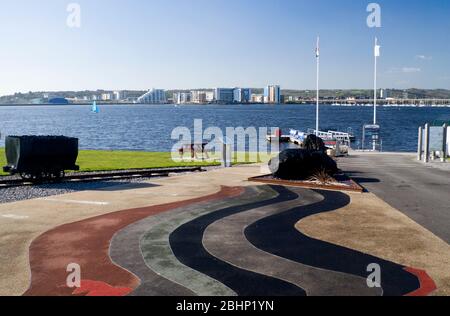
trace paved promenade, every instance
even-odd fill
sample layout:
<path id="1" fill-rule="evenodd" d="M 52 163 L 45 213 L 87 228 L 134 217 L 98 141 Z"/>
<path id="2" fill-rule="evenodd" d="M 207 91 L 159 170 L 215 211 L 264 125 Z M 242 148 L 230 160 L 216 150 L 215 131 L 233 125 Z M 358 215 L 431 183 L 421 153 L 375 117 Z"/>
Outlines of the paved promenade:
<path id="1" fill-rule="evenodd" d="M 177 295 L 252 296 L 377 295 L 450 295 L 450 249 L 447 243 L 372 193 L 348 193 L 265 185 L 249 182 L 248 178 L 264 174 L 260 166 L 250 165 L 154 180 L 143 183 L 125 185 L 0 205 L 0 295 L 115 295 Z M 67 287 L 67 266 L 73 262 L 81 267 L 81 288 Z M 372 264 L 379 264 L 382 275 L 381 289 L 367 287 L 368 266 Z"/>
<path id="2" fill-rule="evenodd" d="M 427 165 L 416 160 L 416 155 L 410 154 L 403 154 L 385 153 L 379 154 L 354 152 L 351 157 L 339 160 L 339 167 L 360 181 L 363 186 L 394 207 L 450 244 L 450 163 L 443 164 L 436 162 Z"/>

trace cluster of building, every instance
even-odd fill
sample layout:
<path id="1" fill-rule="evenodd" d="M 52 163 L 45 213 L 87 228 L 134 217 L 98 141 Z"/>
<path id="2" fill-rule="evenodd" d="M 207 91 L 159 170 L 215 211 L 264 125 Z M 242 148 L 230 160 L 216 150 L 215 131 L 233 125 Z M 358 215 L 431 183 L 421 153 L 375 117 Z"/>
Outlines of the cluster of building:
<path id="1" fill-rule="evenodd" d="M 217 88 L 212 91 L 191 91 L 190 93 L 176 94 L 173 101 L 179 104 L 186 103 L 193 103 L 200 104 L 209 103 L 230 104 L 234 103 L 238 104 L 257 103 L 269 103 L 274 104 L 281 103 L 281 90 L 279 86 L 269 86 L 264 90 L 264 94 L 254 94 L 250 88 Z"/>
<path id="2" fill-rule="evenodd" d="M 212 91 L 192 90 L 194 91 L 186 92 L 177 92 L 173 94 L 173 103 L 178 104 L 206 104 L 213 103 L 215 99 L 215 93 Z"/>
<path id="3" fill-rule="evenodd" d="M 90 96 L 84 96 L 84 101 L 120 101 L 124 100 L 128 97 L 127 96 L 125 91 L 115 91 L 111 92 L 105 92 L 97 95 L 97 94 Z"/>
<path id="4" fill-rule="evenodd" d="M 76 104 L 96 101 L 107 102 L 126 102 L 144 104 L 165 104 L 169 103 L 182 104 L 244 104 L 257 103 L 278 104 L 284 101 L 281 95 L 281 88 L 277 85 L 270 85 L 264 89 L 264 93 L 260 94 L 252 93 L 252 89 L 248 88 L 217 88 L 209 90 L 196 90 L 180 92 L 174 92 L 171 99 L 169 94 L 166 90 L 160 89 L 152 89 L 141 95 L 132 92 L 127 94 L 127 91 L 100 91 L 90 94 L 80 94 L 64 98 L 60 97 L 49 97 L 46 93 L 42 98 L 33 99 L 31 103 L 40 104 L 56 102 L 59 104 L 67 104 L 72 103 Z"/>
<path id="5" fill-rule="evenodd" d="M 245 88 L 217 88 L 212 91 L 204 90 L 193 90 L 189 92 L 178 92 L 174 93 L 173 98 L 173 102 L 177 104 L 206 104 L 217 103 L 221 104 L 244 103 L 251 103 L 251 89 Z"/>
<path id="6" fill-rule="evenodd" d="M 281 89 L 279 85 L 270 85 L 264 89 L 264 94 L 253 94 L 251 88 L 216 88 L 212 90 L 194 90 L 187 92 L 175 92 L 172 99 L 168 99 L 166 91 L 159 89 L 152 89 L 137 99 L 137 103 L 152 104 L 162 104 L 171 102 L 177 104 L 237 104 L 260 103 L 278 104 L 282 102 Z"/>
<path id="7" fill-rule="evenodd" d="M 127 91 L 112 91 L 110 92 L 99 92 L 94 94 L 73 96 L 71 97 L 66 97 L 65 99 L 72 103 L 79 103 L 96 101 L 111 102 L 126 102 L 124 101 L 132 102 L 136 100 L 136 98 L 129 98 L 126 92 Z"/>

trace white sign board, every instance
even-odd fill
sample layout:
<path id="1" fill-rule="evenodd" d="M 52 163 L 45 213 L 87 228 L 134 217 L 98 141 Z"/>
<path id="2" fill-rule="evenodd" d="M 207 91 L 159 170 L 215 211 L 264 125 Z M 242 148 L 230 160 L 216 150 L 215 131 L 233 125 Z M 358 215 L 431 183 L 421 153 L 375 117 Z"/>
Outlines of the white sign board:
<path id="1" fill-rule="evenodd" d="M 450 127 L 448 127 L 447 130 L 447 155 L 450 156 Z"/>
<path id="2" fill-rule="evenodd" d="M 433 152 L 438 152 L 442 151 L 443 143 L 443 127 L 430 127 L 430 151 Z"/>

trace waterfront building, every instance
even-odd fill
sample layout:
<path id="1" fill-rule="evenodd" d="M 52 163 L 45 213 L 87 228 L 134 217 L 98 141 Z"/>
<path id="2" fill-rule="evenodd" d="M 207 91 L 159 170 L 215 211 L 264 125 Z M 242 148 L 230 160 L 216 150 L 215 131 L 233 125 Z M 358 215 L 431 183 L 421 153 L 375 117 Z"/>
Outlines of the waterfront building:
<path id="1" fill-rule="evenodd" d="M 31 99 L 30 102 L 30 103 L 35 105 L 42 104 L 44 103 L 44 99 L 42 98 L 33 98 L 35 99 Z"/>
<path id="2" fill-rule="evenodd" d="M 177 104 L 186 104 L 191 102 L 191 93 L 181 92 L 177 93 L 174 93 L 173 98 L 173 102 Z"/>
<path id="3" fill-rule="evenodd" d="M 262 94 L 252 94 L 251 97 L 251 102 L 254 103 L 264 103 L 264 95 Z"/>
<path id="4" fill-rule="evenodd" d="M 279 85 L 268 85 L 264 90 L 264 102 L 267 103 L 273 104 L 277 104 L 281 103 L 281 89 Z"/>
<path id="5" fill-rule="evenodd" d="M 215 95 L 214 91 L 205 91 L 206 99 L 206 100 L 208 103 L 212 103 L 215 99 Z"/>
<path id="6" fill-rule="evenodd" d="M 148 104 L 163 104 L 167 103 L 166 95 L 166 91 L 162 89 L 152 89 L 137 99 L 138 104 L 139 103 Z"/>
<path id="7" fill-rule="evenodd" d="M 103 93 L 101 96 L 101 100 L 104 101 L 108 101 L 112 100 L 112 94 L 110 93 Z"/>
<path id="8" fill-rule="evenodd" d="M 126 96 L 124 91 L 114 91 L 113 94 L 113 99 L 117 101 L 118 101 L 126 99 Z"/>
<path id="9" fill-rule="evenodd" d="M 210 102 L 212 101 L 208 101 L 208 92 L 206 91 L 193 90 L 192 92 L 191 90 L 191 101 L 192 103 L 201 104 L 205 104 Z"/>
<path id="10" fill-rule="evenodd" d="M 247 103 L 251 102 L 252 92 L 251 94 L 251 89 L 245 88 L 235 88 L 234 91 L 234 96 L 233 101 L 236 103 Z"/>
<path id="11" fill-rule="evenodd" d="M 139 98 L 136 97 L 127 97 L 125 101 L 129 103 L 137 103 L 137 99 Z"/>
<path id="12" fill-rule="evenodd" d="M 48 103 L 54 105 L 68 105 L 69 103 L 68 99 L 60 97 L 54 97 L 49 99 Z"/>
<path id="13" fill-rule="evenodd" d="M 215 91 L 215 99 L 217 103 L 223 103 L 228 104 L 233 103 L 234 99 L 234 90 L 236 89 L 230 88 L 216 88 Z"/>
<path id="14" fill-rule="evenodd" d="M 286 96 L 285 99 L 286 102 L 288 102 L 292 103 L 297 102 L 301 100 L 301 98 L 296 96 Z"/>

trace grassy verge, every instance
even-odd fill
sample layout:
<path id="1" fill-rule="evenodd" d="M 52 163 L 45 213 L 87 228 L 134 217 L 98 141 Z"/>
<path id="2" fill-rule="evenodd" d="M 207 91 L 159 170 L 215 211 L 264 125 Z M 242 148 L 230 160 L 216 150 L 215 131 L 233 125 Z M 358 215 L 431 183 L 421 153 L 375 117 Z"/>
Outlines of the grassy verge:
<path id="1" fill-rule="evenodd" d="M 199 166 L 220 165 L 219 162 L 203 161 L 197 161 L 191 162 L 189 155 L 184 156 L 184 161 L 174 161 L 171 156 L 171 153 L 165 152 L 143 152 L 121 151 L 107 151 L 85 150 L 80 150 L 77 162 L 81 169 L 80 171 L 106 171 L 115 170 L 138 169 L 166 168 Z M 236 163 L 236 158 L 239 157 L 239 163 L 251 163 L 265 161 L 269 158 L 259 158 L 257 161 L 248 154 L 239 154 L 234 156 L 234 163 Z M 4 148 L 0 148 L 0 175 L 6 175 L 1 168 L 6 165 L 6 161 L 5 157 Z"/>

